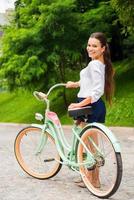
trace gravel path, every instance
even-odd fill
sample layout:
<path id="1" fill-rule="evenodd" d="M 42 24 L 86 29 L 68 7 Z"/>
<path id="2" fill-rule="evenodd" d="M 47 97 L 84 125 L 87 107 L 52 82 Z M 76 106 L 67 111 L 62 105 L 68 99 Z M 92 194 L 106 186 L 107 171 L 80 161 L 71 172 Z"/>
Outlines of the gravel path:
<path id="1" fill-rule="evenodd" d="M 22 128 L 26 126 L 21 124 L 5 124 L 1 123 L 0 126 L 0 200 L 61 200 L 69 200 L 67 199 L 74 200 L 94 200 L 99 199 L 92 195 L 86 190 L 88 189 L 83 189 L 78 187 L 74 184 L 73 179 L 78 176 L 76 173 L 70 170 L 66 167 L 62 167 L 62 168 L 58 175 L 51 179 L 47 180 L 43 180 L 43 181 L 32 178 L 22 171 L 17 162 L 14 156 L 14 141 L 17 134 Z M 118 139 L 120 140 L 122 149 L 122 156 L 124 168 L 123 177 L 122 182 L 118 190 L 115 195 L 114 195 L 109 199 L 116 200 L 134 200 L 134 128 L 111 127 L 110 129 L 114 132 Z M 64 129 L 66 133 L 70 133 L 70 127 L 65 125 Z"/>

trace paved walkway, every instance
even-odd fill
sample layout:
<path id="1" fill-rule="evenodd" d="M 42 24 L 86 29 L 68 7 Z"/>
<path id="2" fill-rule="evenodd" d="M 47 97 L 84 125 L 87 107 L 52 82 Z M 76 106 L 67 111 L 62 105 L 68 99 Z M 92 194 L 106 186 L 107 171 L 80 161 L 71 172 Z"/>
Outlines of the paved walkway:
<path id="1" fill-rule="evenodd" d="M 6 124 L 0 124 L 0 200 L 61 200 L 93 200 L 99 199 L 90 194 L 90 193 L 87 189 L 83 189 L 76 186 L 73 182 L 73 179 L 78 175 L 74 172 L 73 172 L 66 167 L 62 167 L 62 168 L 58 175 L 51 179 L 42 181 L 30 177 L 22 171 L 17 162 L 14 156 L 14 141 L 18 131 L 22 129 L 26 125 Z M 111 127 L 117 137 L 121 142 L 122 152 L 122 156 L 124 167 L 123 177 L 122 182 L 118 190 L 115 195 L 114 195 L 109 199 L 116 200 L 134 200 L 134 128 L 129 128 Z M 70 127 L 66 126 L 65 125 L 64 129 L 66 133 L 70 133 Z"/>

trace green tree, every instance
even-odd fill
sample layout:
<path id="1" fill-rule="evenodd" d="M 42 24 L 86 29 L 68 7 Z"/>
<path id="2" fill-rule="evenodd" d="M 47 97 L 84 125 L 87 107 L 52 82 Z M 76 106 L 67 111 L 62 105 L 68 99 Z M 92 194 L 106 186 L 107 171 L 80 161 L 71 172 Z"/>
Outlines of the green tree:
<path id="1" fill-rule="evenodd" d="M 75 8 L 74 2 L 70 0 L 62 1 L 46 1 L 44 4 L 44 1 L 33 0 L 31 1 L 20 0 L 16 2 L 15 22 L 11 26 L 7 28 L 4 35 L 3 44 L 3 55 L 1 59 L 2 68 L 1 70 L 1 74 L 5 73 L 4 74 L 8 81 L 11 90 L 12 89 L 17 86 L 30 87 L 34 86 L 43 87 L 49 84 L 58 79 L 61 81 L 65 81 L 65 69 L 69 64 L 74 62 L 76 59 L 80 57 L 79 50 L 79 38 L 77 26 L 77 17 L 73 11 Z"/>
<path id="2" fill-rule="evenodd" d="M 56 82 L 64 82 L 69 79 L 67 72 L 73 70 L 80 68 L 85 64 L 85 50 L 87 41 L 90 34 L 95 31 L 100 31 L 105 32 L 109 39 L 109 41 L 112 41 L 114 32 L 114 37 L 120 31 L 114 22 L 117 17 L 113 10 L 110 6 L 109 1 L 99 3 L 99 1 L 85 1 L 86 10 L 83 13 L 78 10 L 79 5 L 84 1 L 68 0 L 19 0 L 16 1 L 15 14 L 15 20 L 5 31 L 3 41 L 3 54 L 0 60 L 1 65 L 0 74 L 4 76 L 8 81 L 9 89 L 13 89 L 16 87 L 25 87 L 30 88 L 34 87 L 39 88 L 45 88 L 49 87 Z M 117 39 L 116 46 L 119 44 Z"/>
<path id="3" fill-rule="evenodd" d="M 112 5 L 116 10 L 119 16 L 120 21 L 121 21 L 124 26 L 124 31 L 127 31 L 125 30 L 126 28 L 129 33 L 133 33 L 134 35 L 134 1 L 132 0 L 111 0 L 111 3 Z"/>

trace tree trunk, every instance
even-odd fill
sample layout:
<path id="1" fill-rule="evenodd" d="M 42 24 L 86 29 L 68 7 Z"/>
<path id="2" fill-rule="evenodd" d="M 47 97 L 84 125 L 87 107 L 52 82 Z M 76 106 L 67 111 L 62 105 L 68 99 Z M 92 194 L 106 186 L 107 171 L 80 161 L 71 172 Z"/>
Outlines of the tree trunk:
<path id="1" fill-rule="evenodd" d="M 59 64 L 60 78 L 63 83 L 67 82 L 65 80 L 65 70 L 64 66 L 65 62 L 64 54 L 62 54 L 61 57 L 61 62 Z M 63 98 L 66 109 L 67 109 L 68 105 L 67 101 L 66 92 L 65 88 L 64 87 L 63 94 Z"/>

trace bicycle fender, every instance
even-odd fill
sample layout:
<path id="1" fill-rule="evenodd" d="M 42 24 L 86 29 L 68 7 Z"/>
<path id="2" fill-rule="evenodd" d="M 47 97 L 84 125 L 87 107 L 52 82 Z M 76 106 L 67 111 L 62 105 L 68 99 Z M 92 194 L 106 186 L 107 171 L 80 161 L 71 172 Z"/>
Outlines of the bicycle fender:
<path id="1" fill-rule="evenodd" d="M 43 130 L 45 127 L 44 125 L 40 124 L 31 124 L 32 128 L 33 127 L 39 128 Z"/>
<path id="2" fill-rule="evenodd" d="M 86 126 L 87 128 L 87 126 L 92 128 L 95 127 L 99 129 L 104 132 L 111 141 L 113 145 L 116 152 L 120 153 L 121 151 L 120 143 L 118 139 L 117 139 L 112 131 L 104 125 L 99 123 L 93 122 L 95 123 L 91 123 Z"/>

